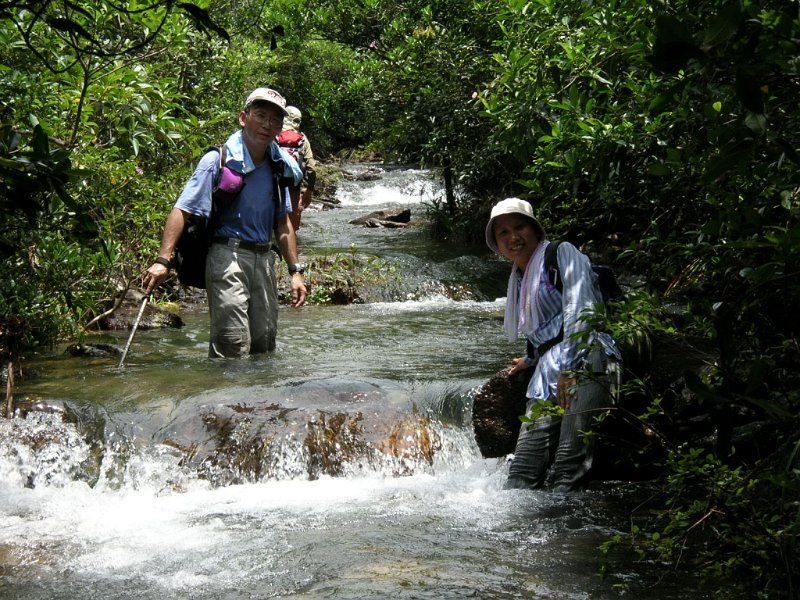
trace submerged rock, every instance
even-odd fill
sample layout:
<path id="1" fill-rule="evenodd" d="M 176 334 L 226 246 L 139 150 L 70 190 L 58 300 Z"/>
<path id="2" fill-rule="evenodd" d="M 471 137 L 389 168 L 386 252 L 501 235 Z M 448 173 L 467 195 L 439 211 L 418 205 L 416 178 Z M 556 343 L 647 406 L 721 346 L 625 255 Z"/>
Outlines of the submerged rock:
<path id="1" fill-rule="evenodd" d="M 87 357 L 91 358 L 108 357 L 117 357 L 121 355 L 122 349 L 114 345 L 102 343 L 96 344 L 91 344 L 73 343 L 66 348 L 66 352 L 72 356 L 77 357 Z"/>

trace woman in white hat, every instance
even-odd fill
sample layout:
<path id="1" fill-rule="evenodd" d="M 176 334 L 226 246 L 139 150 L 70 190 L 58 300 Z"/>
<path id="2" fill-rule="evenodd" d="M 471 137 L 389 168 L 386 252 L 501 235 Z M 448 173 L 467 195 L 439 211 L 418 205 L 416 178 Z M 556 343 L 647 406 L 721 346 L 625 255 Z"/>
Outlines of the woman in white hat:
<path id="1" fill-rule="evenodd" d="M 528 356 L 513 359 L 508 373 L 509 377 L 525 369 L 535 367 L 527 392 L 528 401 L 526 415 L 537 402 L 548 402 L 563 408 L 563 416 L 548 411 L 534 421 L 523 423 L 509 470 L 507 488 L 539 488 L 545 484 L 550 466 L 553 489 L 560 492 L 580 489 L 587 482 L 593 459 L 593 438 L 581 434 L 591 430 L 596 416 L 610 404 L 610 387 L 607 369 L 608 360 L 619 360 L 620 356 L 609 334 L 592 330 L 582 318 L 603 301 L 589 258 L 568 241 L 561 242 L 557 248 L 557 272 L 549 274 L 545 264 L 545 250 L 549 244 L 544 229 L 534 216 L 530 202 L 511 197 L 494 205 L 485 231 L 487 246 L 513 262 L 508 288 L 504 325 L 512 342 L 522 333 L 528 341 Z M 561 277 L 561 285 L 555 285 L 554 277 Z"/>

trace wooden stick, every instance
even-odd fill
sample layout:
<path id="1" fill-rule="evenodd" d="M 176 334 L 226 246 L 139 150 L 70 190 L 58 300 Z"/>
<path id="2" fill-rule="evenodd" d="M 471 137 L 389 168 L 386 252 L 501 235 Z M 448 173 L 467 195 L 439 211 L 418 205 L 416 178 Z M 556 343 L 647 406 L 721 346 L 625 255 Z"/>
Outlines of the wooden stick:
<path id="1" fill-rule="evenodd" d="M 122 368 L 127 354 L 132 342 L 135 333 L 138 327 L 139 323 L 144 311 L 146 305 L 149 299 L 149 296 L 145 296 L 140 307 L 136 318 L 133 324 L 131 332 L 119 362 L 118 368 Z"/>
<path id="2" fill-rule="evenodd" d="M 9 419 L 13 416 L 14 408 L 13 394 L 14 382 L 14 373 L 13 362 L 9 362 L 7 368 L 7 383 L 5 409 L 5 417 Z"/>

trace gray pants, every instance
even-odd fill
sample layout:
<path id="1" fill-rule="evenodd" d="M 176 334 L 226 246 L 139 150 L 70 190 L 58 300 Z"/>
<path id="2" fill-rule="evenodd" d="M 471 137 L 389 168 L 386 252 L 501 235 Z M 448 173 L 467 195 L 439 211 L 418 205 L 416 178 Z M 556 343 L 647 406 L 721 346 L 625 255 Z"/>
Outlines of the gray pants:
<path id="1" fill-rule="evenodd" d="M 274 254 L 270 251 L 256 252 L 214 243 L 210 249 L 206 266 L 207 291 L 211 321 L 209 354 L 210 358 L 230 358 L 271 351 L 275 349 L 278 311 L 277 285 L 274 269 Z"/>
<path id="2" fill-rule="evenodd" d="M 586 437 L 583 433 L 593 430 L 594 420 L 610 402 L 609 378 L 606 372 L 607 357 L 599 347 L 590 352 L 584 372 L 579 374 L 570 408 L 561 416 L 543 416 L 533 422 L 522 424 L 505 488 L 536 488 L 544 486 L 551 464 L 553 489 L 560 492 L 580 489 L 586 483 L 592 466 L 594 446 L 593 436 Z M 528 405 L 528 411 L 533 403 L 541 400 L 532 400 Z"/>

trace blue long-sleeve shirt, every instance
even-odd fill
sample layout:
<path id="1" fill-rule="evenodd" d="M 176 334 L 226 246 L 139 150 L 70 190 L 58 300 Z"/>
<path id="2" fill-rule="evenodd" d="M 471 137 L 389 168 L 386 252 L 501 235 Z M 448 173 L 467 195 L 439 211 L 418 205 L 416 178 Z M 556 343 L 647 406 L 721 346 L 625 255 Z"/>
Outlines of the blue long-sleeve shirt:
<path id="1" fill-rule="evenodd" d="M 539 320 L 538 326 L 522 332 L 535 348 L 557 337 L 563 325 L 563 339 L 540 355 L 527 390 L 527 397 L 545 400 L 555 400 L 557 392 L 557 382 L 561 372 L 578 370 L 587 356 L 589 346 L 599 342 L 606 354 L 620 360 L 621 356 L 609 333 L 590 331 L 590 324 L 580 317 L 603 302 L 596 275 L 592 269 L 590 259 L 569 242 L 562 242 L 557 249 L 557 257 L 563 292 L 551 284 L 544 263 L 539 274 L 538 298 Z M 520 301 L 524 294 L 516 294 Z M 533 290 L 533 281 L 528 284 Z M 521 285 L 522 276 L 517 281 Z"/>

